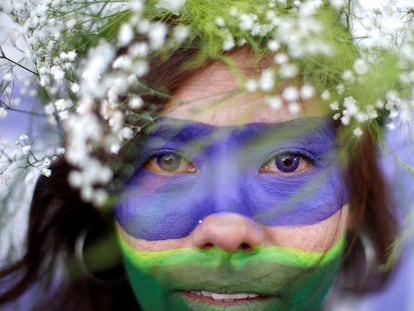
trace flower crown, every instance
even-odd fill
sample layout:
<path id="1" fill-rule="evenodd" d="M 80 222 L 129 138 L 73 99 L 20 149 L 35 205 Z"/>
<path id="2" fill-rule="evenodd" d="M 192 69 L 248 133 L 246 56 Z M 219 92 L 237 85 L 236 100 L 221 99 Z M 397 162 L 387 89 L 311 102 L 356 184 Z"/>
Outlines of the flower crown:
<path id="1" fill-rule="evenodd" d="M 411 85 L 414 81 L 414 48 L 412 32 L 402 26 L 393 40 L 398 40 L 398 48 L 373 40 L 374 36 L 366 35 L 372 41 L 359 39 L 353 32 L 358 23 L 352 21 L 352 9 L 346 1 L 232 0 L 213 1 L 195 0 L 108 0 L 100 1 L 74 0 L 42 0 L 35 3 L 11 0 L 0 3 L 0 13 L 13 20 L 6 39 L 18 46 L 23 39 L 25 50 L 20 60 L 11 59 L 2 47 L 0 59 L 4 74 L 1 91 L 6 95 L 12 91 L 7 83 L 15 80 L 17 69 L 22 68 L 30 75 L 25 82 L 38 90 L 38 94 L 43 100 L 44 113 L 57 132 L 63 127 L 64 144 L 51 154 L 35 156 L 31 150 L 30 137 L 23 135 L 20 144 L 25 161 L 49 176 L 50 159 L 64 153 L 67 161 L 76 168 L 68 175 L 71 185 L 80 189 L 83 200 L 102 205 L 109 199 L 105 187 L 114 177 L 114 168 L 111 161 L 142 128 L 156 118 L 156 110 L 145 99 L 148 94 L 156 93 L 167 98 L 172 95 L 146 84 L 145 80 L 154 60 L 165 61 L 176 51 L 183 48 L 195 50 L 194 55 L 186 64 L 187 69 L 196 68 L 209 59 L 224 61 L 237 72 L 227 55 L 229 51 L 247 45 L 257 54 L 272 60 L 270 65 L 255 78 L 243 79 L 243 92 L 264 92 L 266 103 L 277 111 L 285 101 L 293 115 L 301 111 L 300 101 L 317 96 L 331 113 L 334 119 L 343 124 L 348 138 L 357 139 L 366 129 L 376 132 L 381 130 L 380 122 L 383 116 L 410 118 L 413 106 Z M 0 117 L 6 117 L 8 111 L 16 108 L 17 96 L 1 102 Z M 383 18 L 388 12 L 377 12 L 376 19 Z"/>

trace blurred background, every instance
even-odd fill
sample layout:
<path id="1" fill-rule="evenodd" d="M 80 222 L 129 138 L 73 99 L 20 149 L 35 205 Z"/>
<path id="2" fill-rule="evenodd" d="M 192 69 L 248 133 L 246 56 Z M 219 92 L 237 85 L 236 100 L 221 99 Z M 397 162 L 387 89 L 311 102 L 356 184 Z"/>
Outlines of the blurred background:
<path id="1" fill-rule="evenodd" d="M 26 81 L 28 71 L 16 69 L 14 77 L 2 67 L 0 59 L 0 87 L 2 91 L 0 101 L 0 263 L 6 263 L 21 255 L 23 248 L 30 201 L 38 175 L 47 173 L 47 162 L 53 159 L 42 158 L 41 154 L 46 154 L 59 147 L 60 137 L 55 128 L 51 126 L 43 112 L 43 108 L 37 93 Z M 342 311 L 379 311 L 392 310 L 407 311 L 414 310 L 414 139 L 414 121 L 403 119 L 387 120 L 387 130 L 384 145 L 379 146 L 380 155 L 379 159 L 388 180 L 394 201 L 398 208 L 402 228 L 401 245 L 401 261 L 399 267 L 391 281 L 383 291 L 360 299 L 347 298 L 338 302 L 334 295 L 328 302 L 329 310 Z M 398 29 L 397 21 L 401 22 L 400 17 L 394 15 L 394 19 L 384 20 L 381 25 L 369 25 L 369 18 L 363 19 L 366 24 L 355 24 L 355 34 L 361 37 L 371 37 L 362 44 L 377 44 L 379 39 L 385 43 L 387 34 L 395 34 Z M 0 46 L 3 54 L 17 61 L 25 52 L 24 42 L 9 42 L 10 37 L 0 31 Z M 396 5 L 396 1 L 364 1 L 358 14 L 386 9 Z M 7 25 L 9 30 L 10 22 L 6 16 L 0 14 L 0 30 Z M 10 165 L 9 158 L 20 158 L 19 165 Z M 400 5 L 412 5 L 411 0 L 405 1 L 399 0 Z M 29 157 L 34 149 L 37 158 Z M 29 293 L 21 299 L 31 299 Z M 23 133 L 30 133 L 30 138 L 23 136 Z M 8 103 L 13 102 L 12 109 Z"/>

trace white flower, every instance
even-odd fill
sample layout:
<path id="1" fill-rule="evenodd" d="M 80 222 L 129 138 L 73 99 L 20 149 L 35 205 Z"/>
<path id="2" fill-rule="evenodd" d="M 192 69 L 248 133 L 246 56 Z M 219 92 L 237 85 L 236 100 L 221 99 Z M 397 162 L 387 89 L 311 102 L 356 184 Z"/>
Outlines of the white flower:
<path id="1" fill-rule="evenodd" d="M 166 9 L 172 12 L 173 13 L 178 14 L 181 9 L 184 5 L 186 1 L 187 0 L 159 0 L 157 7 L 160 8 Z"/>
<path id="2" fill-rule="evenodd" d="M 336 101 L 333 102 L 329 104 L 330 109 L 334 111 L 338 111 L 339 109 L 339 103 Z"/>
<path id="3" fill-rule="evenodd" d="M 215 23 L 218 27 L 224 27 L 225 25 L 225 21 L 223 17 L 218 16 L 217 18 L 216 16 Z"/>
<path id="4" fill-rule="evenodd" d="M 31 151 L 31 149 L 32 149 L 30 145 L 27 145 L 22 147 L 22 151 L 24 155 L 28 155 Z"/>
<path id="5" fill-rule="evenodd" d="M 312 85 L 308 84 L 305 84 L 301 87 L 300 91 L 300 95 L 302 99 L 307 100 L 305 99 L 310 99 L 314 97 L 316 93 L 315 89 Z"/>
<path id="6" fill-rule="evenodd" d="M 290 87 L 286 87 L 282 92 L 282 97 L 287 101 L 292 101 L 290 102 L 296 101 L 299 97 L 299 92 L 297 88 L 298 87 L 292 86 L 288 86 Z"/>
<path id="7" fill-rule="evenodd" d="M 64 111 L 71 108 L 73 105 L 73 103 L 69 100 L 63 99 L 59 99 L 54 103 L 54 107 L 55 105 L 57 111 Z"/>
<path id="8" fill-rule="evenodd" d="M 132 56 L 130 57 L 146 57 L 149 51 L 149 47 L 147 43 L 141 42 L 140 42 L 132 45 L 129 49 L 129 50 L 128 54 Z"/>
<path id="9" fill-rule="evenodd" d="M 344 115 L 341 117 L 341 121 L 343 125 L 349 125 L 350 121 L 350 116 L 348 115 Z"/>
<path id="10" fill-rule="evenodd" d="M 386 124 L 386 127 L 390 130 L 395 130 L 395 124 L 392 122 L 390 122 Z"/>
<path id="11" fill-rule="evenodd" d="M 223 49 L 224 51 L 228 51 L 232 49 L 235 45 L 234 39 L 232 35 L 229 31 L 226 31 L 226 37 L 224 42 L 223 43 Z"/>
<path id="12" fill-rule="evenodd" d="M 14 81 L 13 80 L 13 74 L 10 72 L 6 73 L 3 77 L 3 81 L 8 82 Z"/>
<path id="13" fill-rule="evenodd" d="M 123 125 L 124 121 L 124 117 L 123 113 L 119 111 L 115 111 L 111 117 L 110 116 L 108 124 L 112 129 L 112 130 L 116 132 L 116 131 L 120 130 Z"/>
<path id="14" fill-rule="evenodd" d="M 134 37 L 134 33 L 132 28 L 130 24 L 126 23 L 122 24 L 122 25 L 118 34 L 118 41 L 120 45 L 121 46 L 125 46 L 129 44 L 133 39 Z"/>
<path id="15" fill-rule="evenodd" d="M 366 108 L 367 117 L 370 119 L 374 119 L 378 117 L 378 113 L 377 111 L 373 105 L 368 105 Z"/>
<path id="16" fill-rule="evenodd" d="M 113 154 L 118 154 L 121 148 L 121 147 L 118 143 L 116 144 L 112 144 L 109 149 L 111 150 L 109 151 Z"/>
<path id="17" fill-rule="evenodd" d="M 267 44 L 268 49 L 271 51 L 275 52 L 279 50 L 280 46 L 280 45 L 279 41 L 275 40 L 269 40 L 269 42 Z"/>
<path id="18" fill-rule="evenodd" d="M 307 16 L 314 15 L 321 6 L 323 2 L 322 0 L 314 0 L 310 1 L 304 1 L 300 7 L 299 7 L 301 16 Z"/>
<path id="19" fill-rule="evenodd" d="M 146 74 L 149 70 L 149 64 L 145 61 L 138 61 L 135 65 L 134 63 L 134 68 L 133 70 L 136 76 L 137 77 L 141 77 Z"/>
<path id="20" fill-rule="evenodd" d="M 13 92 L 13 89 L 9 86 L 7 86 L 4 90 L 3 92 L 8 95 L 11 96 Z"/>
<path id="21" fill-rule="evenodd" d="M 75 94 L 77 94 L 80 90 L 80 85 L 77 83 L 73 83 L 71 86 L 71 91 Z"/>
<path id="22" fill-rule="evenodd" d="M 263 91 L 269 91 L 273 89 L 275 82 L 274 72 L 272 69 L 266 68 L 261 74 L 259 84 L 259 88 Z"/>
<path id="23" fill-rule="evenodd" d="M 69 19 L 66 23 L 66 27 L 69 29 L 72 29 L 76 24 L 77 22 L 75 18 L 71 18 L 73 19 Z"/>
<path id="24" fill-rule="evenodd" d="M 251 30 L 253 27 L 254 23 L 257 18 L 257 16 L 252 14 L 242 14 L 239 16 L 240 22 L 240 26 L 239 24 L 240 29 L 244 31 Z"/>
<path id="25" fill-rule="evenodd" d="M 129 100 L 128 105 L 131 109 L 137 109 L 141 108 L 144 104 L 144 102 L 142 98 L 140 97 L 134 97 Z"/>
<path id="26" fill-rule="evenodd" d="M 362 136 L 363 132 L 361 129 L 361 128 L 358 127 L 353 130 L 353 134 L 357 137 L 358 137 Z"/>
<path id="27" fill-rule="evenodd" d="M 358 111 L 360 112 L 356 113 L 355 118 L 359 123 L 361 123 L 365 122 L 368 118 L 366 114 L 362 112 Z"/>
<path id="28" fill-rule="evenodd" d="M 357 105 L 357 101 L 351 96 L 345 98 L 343 104 L 345 109 L 344 111 L 347 115 L 354 116 L 359 112 L 359 109 Z"/>
<path id="29" fill-rule="evenodd" d="M 63 155 L 65 152 L 65 148 L 61 147 L 60 147 L 56 149 L 56 154 L 59 155 Z"/>
<path id="30" fill-rule="evenodd" d="M 257 91 L 258 87 L 258 84 L 256 80 L 250 79 L 246 81 L 245 86 L 245 87 L 248 92 L 253 92 Z"/>
<path id="31" fill-rule="evenodd" d="M 0 119 L 5 119 L 7 116 L 8 112 L 4 107 L 0 107 Z"/>
<path id="32" fill-rule="evenodd" d="M 279 73 L 282 78 L 294 78 L 297 74 L 299 70 L 297 66 L 294 64 L 288 64 L 288 63 L 280 66 Z"/>
<path id="33" fill-rule="evenodd" d="M 76 188 L 80 188 L 82 184 L 82 175 L 79 171 L 75 171 L 73 170 L 69 173 L 68 180 L 69 184 L 74 187 Z"/>
<path id="34" fill-rule="evenodd" d="M 345 0 L 331 0 L 329 1 L 332 6 L 333 7 L 337 10 L 339 10 L 345 6 Z"/>
<path id="35" fill-rule="evenodd" d="M 290 102 L 288 106 L 288 109 L 290 113 L 294 115 L 298 114 L 301 110 L 301 107 L 299 103 L 295 102 Z"/>
<path id="36" fill-rule="evenodd" d="M 379 99 L 378 99 L 375 105 L 377 108 L 382 109 L 383 109 L 385 105 L 384 101 L 383 101 Z"/>
<path id="37" fill-rule="evenodd" d="M 277 17 L 274 11 L 272 10 L 270 10 L 266 12 L 266 18 L 271 22 L 273 22 L 277 20 Z"/>
<path id="38" fill-rule="evenodd" d="M 50 177 L 52 173 L 52 172 L 51 170 L 47 168 L 43 168 L 41 174 L 42 172 L 42 175 L 46 177 Z"/>
<path id="39" fill-rule="evenodd" d="M 266 97 L 265 98 L 265 102 L 273 109 L 278 110 L 282 107 L 283 103 L 283 101 L 280 96 L 268 96 Z"/>
<path id="40" fill-rule="evenodd" d="M 122 55 L 115 59 L 112 66 L 114 69 L 128 70 L 131 67 L 132 61 L 130 57 L 126 55 Z"/>
<path id="41" fill-rule="evenodd" d="M 152 24 L 149 30 L 149 37 L 150 45 L 152 49 L 157 50 L 161 48 L 164 44 L 168 29 L 166 25 L 160 22 L 158 22 Z"/>
<path id="42" fill-rule="evenodd" d="M 101 42 L 96 48 L 91 49 L 88 56 L 85 61 L 85 69 L 81 75 L 82 79 L 81 88 L 82 92 L 88 94 L 100 94 L 102 89 L 100 85 L 99 81 L 102 75 L 108 67 L 113 61 L 113 57 L 115 56 L 115 50 L 110 44 L 105 42 Z"/>
<path id="43" fill-rule="evenodd" d="M 181 42 L 187 39 L 190 33 L 190 31 L 188 27 L 184 25 L 179 25 L 175 27 L 173 31 L 174 38 L 180 42 Z"/>
<path id="44" fill-rule="evenodd" d="M 134 12 L 138 13 L 142 11 L 144 3 L 143 4 L 144 0 L 131 0 L 127 3 L 129 4 L 129 8 Z"/>
<path id="45" fill-rule="evenodd" d="M 137 31 L 141 34 L 145 34 L 149 32 L 151 25 L 151 24 L 148 20 L 144 19 L 145 20 L 140 20 L 140 21 L 136 27 Z"/>
<path id="46" fill-rule="evenodd" d="M 127 140 L 132 138 L 133 134 L 133 133 L 132 129 L 127 127 L 123 127 L 119 132 L 119 138 L 122 140 Z"/>
<path id="47" fill-rule="evenodd" d="M 50 159 L 46 157 L 43 162 L 43 166 L 45 167 L 49 167 L 51 163 L 51 160 Z"/>
<path id="48" fill-rule="evenodd" d="M 345 91 L 345 86 L 343 84 L 339 84 L 336 86 L 336 90 L 339 95 L 343 94 Z"/>
<path id="49" fill-rule="evenodd" d="M 91 202 L 93 198 L 93 192 L 94 192 L 92 187 L 88 185 L 83 185 L 81 189 L 81 197 L 84 201 Z"/>
<path id="50" fill-rule="evenodd" d="M 29 141 L 29 137 L 26 135 L 24 134 L 19 136 L 19 140 L 25 142 Z"/>
<path id="51" fill-rule="evenodd" d="M 234 17 L 238 16 L 239 14 L 239 10 L 234 6 L 233 5 L 230 9 L 230 15 Z"/>
<path id="52" fill-rule="evenodd" d="M 321 95 L 321 99 L 327 101 L 325 100 L 329 100 L 330 96 L 330 92 L 328 90 L 324 90 Z"/>
<path id="53" fill-rule="evenodd" d="M 95 190 L 93 196 L 93 202 L 95 206 L 100 206 L 104 205 L 107 200 L 108 200 L 108 196 L 107 192 L 102 189 L 97 189 L 99 190 Z"/>
<path id="54" fill-rule="evenodd" d="M 347 70 L 342 74 L 342 78 L 343 80 L 353 82 L 354 80 L 354 76 L 352 72 L 353 71 Z"/>
<path id="55" fill-rule="evenodd" d="M 274 56 L 274 60 L 275 64 L 283 64 L 287 63 L 287 62 L 289 59 L 288 55 L 285 53 L 278 53 Z"/>
<path id="56" fill-rule="evenodd" d="M 50 104 L 45 105 L 44 110 L 45 114 L 49 116 L 53 115 L 53 114 L 55 111 L 55 107 L 52 103 L 48 103 Z"/>
<path id="57" fill-rule="evenodd" d="M 359 75 L 363 75 L 367 73 L 369 69 L 369 68 L 365 60 L 361 59 L 358 59 L 354 62 L 353 67 L 354 71 Z"/>

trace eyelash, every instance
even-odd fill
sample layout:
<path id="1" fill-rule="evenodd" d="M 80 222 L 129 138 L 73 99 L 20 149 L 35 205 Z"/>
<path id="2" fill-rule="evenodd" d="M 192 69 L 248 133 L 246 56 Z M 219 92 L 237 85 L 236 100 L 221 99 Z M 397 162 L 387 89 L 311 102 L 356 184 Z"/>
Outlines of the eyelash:
<path id="1" fill-rule="evenodd" d="M 288 175 L 293 176 L 302 174 L 314 168 L 315 164 L 315 156 L 307 153 L 301 152 L 283 151 L 272 155 L 260 168 L 259 171 L 260 174 L 271 174 Z"/>
<path id="2" fill-rule="evenodd" d="M 166 176 L 170 175 L 187 174 L 193 174 L 197 172 L 197 170 L 191 161 L 187 160 L 185 156 L 179 152 L 170 150 L 163 150 L 154 153 L 147 157 L 148 160 L 145 162 L 144 167 L 153 173 Z M 168 161 L 166 162 L 162 163 L 161 160 Z M 171 162 L 173 163 L 168 163 L 169 160 Z"/>
<path id="3" fill-rule="evenodd" d="M 259 174 L 298 175 L 306 172 L 312 169 L 315 165 L 315 161 L 318 157 L 308 152 L 282 151 L 270 156 L 259 169 Z M 191 161 L 186 158 L 183 154 L 175 150 L 160 150 L 147 156 L 147 161 L 145 162 L 144 167 L 153 173 L 166 176 L 172 175 L 191 174 L 197 173 L 197 169 Z"/>

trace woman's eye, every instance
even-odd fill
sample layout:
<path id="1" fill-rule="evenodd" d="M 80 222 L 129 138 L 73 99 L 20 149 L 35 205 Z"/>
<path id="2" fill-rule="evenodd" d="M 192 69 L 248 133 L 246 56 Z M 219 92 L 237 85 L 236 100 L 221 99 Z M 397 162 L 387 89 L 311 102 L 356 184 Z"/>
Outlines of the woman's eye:
<path id="1" fill-rule="evenodd" d="M 153 173 L 161 175 L 186 174 L 191 174 L 196 172 L 196 169 L 192 163 L 184 159 L 180 154 L 172 153 L 165 153 L 154 156 L 145 164 L 146 168 Z"/>
<path id="2" fill-rule="evenodd" d="M 277 155 L 267 162 L 259 169 L 259 173 L 282 174 L 288 174 L 295 175 L 303 173 L 313 168 L 313 164 L 310 160 L 303 156 L 298 154 L 292 153 L 283 153 Z"/>

